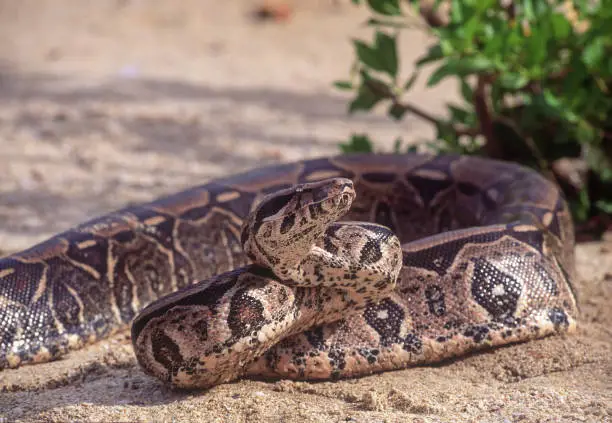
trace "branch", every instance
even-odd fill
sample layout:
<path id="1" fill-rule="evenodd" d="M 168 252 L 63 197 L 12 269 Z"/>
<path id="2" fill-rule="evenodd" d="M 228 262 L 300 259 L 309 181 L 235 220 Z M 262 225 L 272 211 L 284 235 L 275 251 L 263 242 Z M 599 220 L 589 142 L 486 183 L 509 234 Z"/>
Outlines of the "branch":
<path id="1" fill-rule="evenodd" d="M 435 126 L 441 125 L 445 125 L 450 129 L 458 136 L 473 136 L 480 135 L 481 131 L 477 128 L 459 127 L 442 122 L 430 114 L 411 104 L 401 102 L 396 94 L 393 93 L 386 84 L 377 81 L 372 79 L 364 79 L 364 83 L 372 93 L 382 98 L 385 98 L 391 100 L 393 107 L 403 110 L 405 112 L 409 112 L 417 116 Z"/>
<path id="2" fill-rule="evenodd" d="M 495 158 L 503 158 L 503 150 L 502 146 L 494 136 L 493 121 L 491 112 L 487 98 L 487 89 L 490 82 L 488 77 L 485 75 L 478 75 L 476 87 L 474 91 L 473 103 L 480 126 L 480 132 L 484 135 L 486 142 L 483 149 L 488 157 Z"/>

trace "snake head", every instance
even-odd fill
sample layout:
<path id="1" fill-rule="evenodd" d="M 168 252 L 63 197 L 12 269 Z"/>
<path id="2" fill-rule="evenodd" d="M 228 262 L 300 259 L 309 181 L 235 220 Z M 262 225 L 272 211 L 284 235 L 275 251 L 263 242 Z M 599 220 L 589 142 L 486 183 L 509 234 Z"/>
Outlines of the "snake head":
<path id="1" fill-rule="evenodd" d="M 349 211 L 356 194 L 351 180 L 344 178 L 334 178 L 321 181 L 296 185 L 290 188 L 277 191 L 264 197 L 257 207 L 250 213 L 243 225 L 241 240 L 244 250 L 253 261 L 264 266 L 273 267 L 279 251 L 286 252 L 287 247 L 299 253 L 295 257 L 303 257 L 317 240 L 322 237 L 327 227 Z"/>

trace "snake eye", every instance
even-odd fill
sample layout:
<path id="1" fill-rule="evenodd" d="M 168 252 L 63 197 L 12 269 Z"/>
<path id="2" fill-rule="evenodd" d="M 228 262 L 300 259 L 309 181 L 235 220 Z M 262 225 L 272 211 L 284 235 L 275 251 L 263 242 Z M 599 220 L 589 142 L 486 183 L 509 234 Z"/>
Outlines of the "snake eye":
<path id="1" fill-rule="evenodd" d="M 292 193 L 282 195 L 274 196 L 268 199 L 265 203 L 261 205 L 257 213 L 256 219 L 260 221 L 268 217 L 274 216 L 283 209 L 283 207 L 287 206 L 292 199 L 293 199 L 296 194 Z"/>

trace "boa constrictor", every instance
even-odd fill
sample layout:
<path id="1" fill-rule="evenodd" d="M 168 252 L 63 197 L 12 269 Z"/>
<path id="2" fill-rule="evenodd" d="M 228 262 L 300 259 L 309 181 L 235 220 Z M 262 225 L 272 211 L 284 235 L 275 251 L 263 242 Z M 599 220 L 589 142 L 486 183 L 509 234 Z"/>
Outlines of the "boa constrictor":
<path id="1" fill-rule="evenodd" d="M 147 204 L 130 207 L 83 224 L 31 248 L 0 260 L 0 368 L 48 361 L 119 330 L 135 319 L 132 332 L 138 359 L 147 371 L 179 387 L 209 386 L 244 375 L 315 379 L 348 377 L 443 360 L 481 348 L 528 340 L 576 328 L 577 308 L 571 282 L 574 276 L 573 229 L 567 206 L 556 186 L 532 171 L 517 165 L 472 157 L 368 154 L 319 159 L 269 167 L 221 179 Z M 324 206 L 323 202 L 343 196 L 330 195 L 330 184 L 352 200 L 352 186 L 340 179 L 302 187 L 300 196 L 292 186 L 333 178 L 350 178 L 357 194 L 346 219 L 378 223 L 391 230 L 367 223 L 333 224 L 333 220 L 345 212 L 342 205 Z M 272 226 L 262 233 L 263 222 L 282 223 L 292 210 L 304 219 L 287 226 L 307 233 L 278 239 L 282 227 Z M 394 232 L 403 243 L 400 276 L 394 281 L 393 252 L 396 248 Z M 242 237 L 248 252 L 259 264 L 250 265 L 240 238 L 245 217 L 252 216 Z M 260 241 L 272 235 L 274 256 L 261 249 Z M 330 257 L 299 269 L 313 252 Z"/>

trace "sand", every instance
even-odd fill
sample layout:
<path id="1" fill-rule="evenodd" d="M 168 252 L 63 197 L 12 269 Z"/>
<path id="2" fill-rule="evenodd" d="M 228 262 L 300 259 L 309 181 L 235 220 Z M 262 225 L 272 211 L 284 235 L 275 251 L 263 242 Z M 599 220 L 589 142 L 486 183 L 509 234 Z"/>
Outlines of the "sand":
<path id="1" fill-rule="evenodd" d="M 337 144 L 352 132 L 367 132 L 380 141 L 379 148 L 389 150 L 397 134 L 414 143 L 433 134 L 426 124 L 410 117 L 398 124 L 389 121 L 382 110 L 370 115 L 345 116 L 347 97 L 329 87 L 332 81 L 346 77 L 352 60 L 350 36 L 368 37 L 370 32 L 361 25 L 366 14 L 344 2 L 294 0 L 295 11 L 288 22 L 257 22 L 249 15 L 256 3 L 247 0 L 220 2 L 211 0 L 157 1 L 0 0 L 0 248 L 4 254 L 22 249 L 83 220 L 128 204 L 149 200 L 219 176 L 267 164 L 338 153 Z M 578 290 L 581 312 L 578 334 L 541 340 L 484 352 L 449 362 L 344 381 L 318 383 L 244 380 L 196 392 L 173 391 L 146 375 L 137 367 L 126 332 L 51 363 L 0 372 L 0 421 L 49 422 L 80 421 L 239 422 L 612 422 L 612 241 L 577 246 Z M 427 90 L 422 77 L 408 99 L 432 113 L 442 113 L 444 103 L 456 98 L 452 82 Z M 425 50 L 432 39 L 416 28 L 402 37 L 403 73 L 409 74 L 411 61 Z"/>

